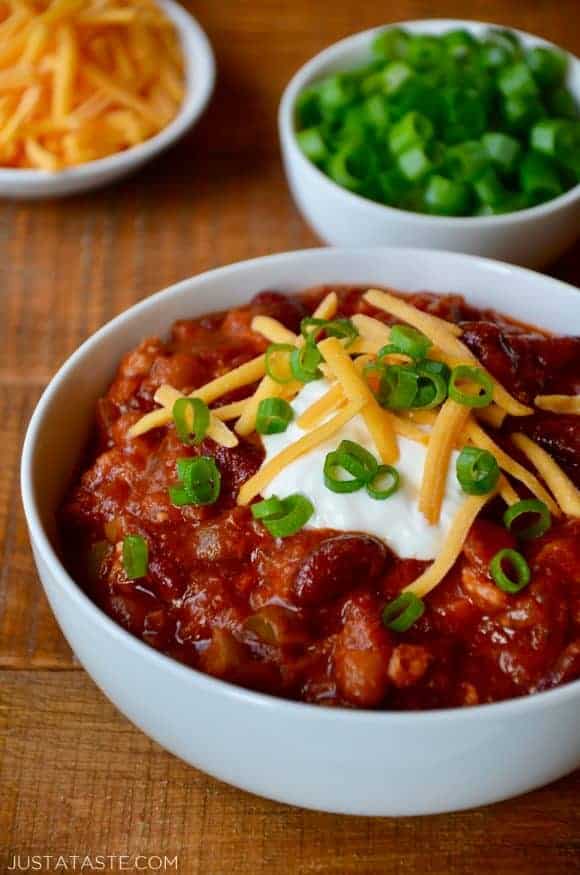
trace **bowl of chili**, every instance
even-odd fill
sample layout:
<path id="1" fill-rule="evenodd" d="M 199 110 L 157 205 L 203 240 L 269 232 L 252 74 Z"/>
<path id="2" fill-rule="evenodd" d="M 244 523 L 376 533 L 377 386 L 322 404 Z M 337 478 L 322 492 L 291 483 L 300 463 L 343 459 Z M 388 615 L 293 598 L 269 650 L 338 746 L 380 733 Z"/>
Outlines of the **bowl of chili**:
<path id="1" fill-rule="evenodd" d="M 99 330 L 64 364 L 43 395 L 30 421 L 22 456 L 22 496 L 38 573 L 62 630 L 88 673 L 128 718 L 167 749 L 211 775 L 260 795 L 319 810 L 366 815 L 426 814 L 475 807 L 522 793 L 571 772 L 580 763 L 577 598 L 576 488 L 556 483 L 557 502 L 533 472 L 542 468 L 542 446 L 555 453 L 571 479 L 578 476 L 574 421 L 540 411 L 573 405 L 578 378 L 578 340 L 549 335 L 579 330 L 576 290 L 551 278 L 492 261 L 451 253 L 398 249 L 324 250 L 270 256 L 208 272 L 143 301 Z M 316 481 L 301 479 L 289 491 L 269 494 L 262 448 L 291 437 L 331 373 L 349 373 L 359 388 L 359 370 L 343 363 L 353 355 L 376 367 L 364 376 L 385 417 L 419 448 L 433 415 L 468 421 L 474 438 L 451 452 L 449 474 L 459 505 L 477 513 L 491 503 L 464 545 L 457 578 L 419 558 L 404 562 L 369 530 L 348 533 L 335 516 L 331 532 L 313 524 L 328 494 L 336 509 L 380 507 L 380 518 L 405 496 L 412 472 L 399 461 L 383 462 L 389 446 L 364 444 L 362 432 L 346 434 L 316 461 Z M 241 369 L 250 388 L 262 380 L 272 332 L 278 335 L 267 375 L 288 403 L 245 406 L 241 398 L 221 396 Z M 518 428 L 502 432 L 492 404 L 509 406 Z M 70 556 L 81 543 L 94 549 L 81 572 Z M 339 397 L 335 416 L 355 428 L 354 412 Z M 461 342 L 470 364 L 444 363 Z M 224 424 L 233 413 L 250 420 L 232 431 Z M 519 366 L 503 351 L 499 339 L 519 350 Z M 332 315 L 319 309 L 331 294 L 339 301 Z M 413 514 L 392 514 L 393 530 Z M 437 488 L 435 480 L 424 496 L 430 507 Z M 517 325 L 517 318 L 542 326 L 540 331 Z M 447 290 L 444 297 L 421 292 L 425 287 Z M 294 295 L 314 283 L 318 291 Z M 160 331 L 172 341 L 152 340 Z"/>

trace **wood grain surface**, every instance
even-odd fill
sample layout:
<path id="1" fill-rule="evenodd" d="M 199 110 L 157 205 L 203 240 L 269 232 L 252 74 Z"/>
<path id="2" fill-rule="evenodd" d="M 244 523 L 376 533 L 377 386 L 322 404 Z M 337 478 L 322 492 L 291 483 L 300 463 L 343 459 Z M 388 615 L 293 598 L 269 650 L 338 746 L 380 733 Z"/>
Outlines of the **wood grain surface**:
<path id="1" fill-rule="evenodd" d="M 276 106 L 286 80 L 310 56 L 343 35 L 391 20 L 434 16 L 466 16 L 524 28 L 580 53 L 580 5 L 576 0 L 473 0 L 470 4 L 429 0 L 286 2 L 279 0 L 199 0 L 185 3 L 205 25 L 216 51 L 220 77 L 214 99 L 201 125 L 176 148 L 134 178 L 112 189 L 68 200 L 34 204 L 0 203 L 0 420 L 3 424 L 0 482 L 0 874 L 8 870 L 13 855 L 109 854 L 179 855 L 178 872 L 218 875 L 229 873 L 325 873 L 371 875 L 378 873 L 553 875 L 580 870 L 580 773 L 518 800 L 463 814 L 403 820 L 344 818 L 301 811 L 250 796 L 216 782 L 177 761 L 136 730 L 108 703 L 78 666 L 50 613 L 35 574 L 19 500 L 18 461 L 25 426 L 41 390 L 60 363 L 96 328 L 138 300 L 193 273 L 235 260 L 318 243 L 292 206 L 281 169 L 275 128 Z M 580 285 L 580 252 L 577 247 L 547 271 Z"/>

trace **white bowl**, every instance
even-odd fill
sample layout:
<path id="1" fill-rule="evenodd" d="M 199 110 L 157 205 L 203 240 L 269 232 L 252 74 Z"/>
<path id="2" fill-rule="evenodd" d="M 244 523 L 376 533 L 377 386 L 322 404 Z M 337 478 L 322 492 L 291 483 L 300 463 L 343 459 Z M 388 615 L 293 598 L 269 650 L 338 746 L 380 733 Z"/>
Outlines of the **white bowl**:
<path id="1" fill-rule="evenodd" d="M 330 709 L 287 701 L 238 688 L 184 666 L 155 651 L 114 623 L 87 597 L 63 567 L 57 551 L 54 516 L 94 420 L 94 402 L 105 391 L 123 354 L 148 336 L 167 332 L 174 320 L 241 304 L 263 288 L 295 291 L 317 283 L 384 284 L 408 291 L 426 289 L 463 293 L 475 305 L 490 306 L 556 331 L 580 330 L 578 292 L 570 286 L 532 272 L 489 261 L 452 253 L 396 249 L 343 250 L 323 249 L 269 256 L 218 269 L 185 281 L 138 304 L 97 332 L 67 361 L 49 385 L 36 408 L 25 439 L 21 476 L 23 501 L 38 572 L 60 626 L 84 667 L 103 691 L 128 718 L 167 749 L 203 771 L 251 792 L 299 806 L 341 813 L 373 815 L 425 814 L 468 808 L 519 794 L 565 775 L 580 764 L 580 681 L 523 699 L 476 707 L 416 713 L 397 713 Z"/>
<path id="2" fill-rule="evenodd" d="M 444 217 L 423 215 L 386 206 L 362 197 L 339 186 L 305 157 L 296 140 L 294 110 L 297 98 L 304 88 L 327 75 L 354 68 L 368 61 L 373 37 L 388 28 L 378 27 L 342 40 L 314 57 L 295 74 L 284 92 L 279 109 L 279 132 L 286 174 L 295 202 L 308 223 L 325 242 L 338 246 L 406 246 L 442 249 L 487 256 L 531 267 L 539 267 L 554 259 L 573 243 L 580 232 L 580 185 L 547 203 L 514 213 L 488 217 Z M 452 19 L 435 19 L 395 23 L 389 27 L 403 27 L 414 33 L 439 33 L 462 27 L 478 36 L 492 24 Z M 580 60 L 569 54 L 568 85 L 580 101 Z M 525 46 L 554 46 L 546 41 L 515 29 Z"/>
<path id="3" fill-rule="evenodd" d="M 181 5 L 173 0 L 155 0 L 161 8 L 173 22 L 180 38 L 184 56 L 186 79 L 186 96 L 177 116 L 162 130 L 152 138 L 123 152 L 54 173 L 31 169 L 0 168 L 0 197 L 26 200 L 51 198 L 72 195 L 102 187 L 132 173 L 177 141 L 195 124 L 205 109 L 213 90 L 215 79 L 215 61 L 211 46 L 206 35 L 197 22 Z"/>

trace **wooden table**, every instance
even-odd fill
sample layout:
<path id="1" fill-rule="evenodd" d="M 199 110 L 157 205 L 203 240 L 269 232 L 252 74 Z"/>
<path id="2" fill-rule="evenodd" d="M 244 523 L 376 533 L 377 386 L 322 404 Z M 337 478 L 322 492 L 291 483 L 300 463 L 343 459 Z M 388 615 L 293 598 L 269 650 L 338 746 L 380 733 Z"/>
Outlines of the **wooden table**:
<path id="1" fill-rule="evenodd" d="M 580 870 L 580 773 L 518 800 L 467 813 L 418 819 L 350 819 L 293 809 L 247 795 L 208 778 L 176 760 L 131 726 L 101 694 L 78 666 L 51 615 L 34 570 L 19 500 L 18 463 L 22 435 L 36 399 L 59 364 L 96 328 L 138 300 L 186 276 L 239 259 L 317 244 L 291 204 L 281 169 L 275 130 L 275 110 L 282 88 L 292 72 L 311 55 L 343 35 L 390 20 L 435 15 L 467 15 L 521 27 L 580 52 L 578 0 L 446 0 L 422 0 L 310 2 L 199 0 L 188 3 L 207 29 L 217 53 L 219 82 L 211 108 L 194 135 L 133 180 L 99 193 L 62 202 L 0 205 L 0 415 L 4 428 L 0 474 L 0 542 L 3 560 L 0 591 L 0 869 L 6 872 L 14 855 L 47 854 L 179 856 L 179 872 L 209 875 L 323 873 L 374 875 L 378 873 L 553 874 Z M 578 249 L 550 269 L 556 276 L 578 283 L 580 277 Z"/>

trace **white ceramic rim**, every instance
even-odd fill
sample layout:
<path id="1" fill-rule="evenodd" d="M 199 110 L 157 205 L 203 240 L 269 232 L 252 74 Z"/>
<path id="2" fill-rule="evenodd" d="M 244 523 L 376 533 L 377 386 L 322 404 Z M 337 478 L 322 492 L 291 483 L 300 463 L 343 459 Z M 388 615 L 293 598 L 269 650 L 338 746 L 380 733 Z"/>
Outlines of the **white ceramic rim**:
<path id="1" fill-rule="evenodd" d="M 92 182 L 95 177 L 113 170 L 121 172 L 143 163 L 177 141 L 189 129 L 205 110 L 215 85 L 216 71 L 215 59 L 209 39 L 197 21 L 187 10 L 174 0 L 154 0 L 172 21 L 180 38 L 183 48 L 186 82 L 186 94 L 179 112 L 169 124 L 153 137 L 122 152 L 53 173 L 38 169 L 0 168 L 0 184 L 9 183 L 13 186 L 17 183 L 29 184 L 37 182 L 42 185 L 48 182 Z M 187 49 L 188 42 L 195 45 L 195 58 Z"/>
<path id="2" fill-rule="evenodd" d="M 477 34 L 487 28 L 502 28 L 496 23 L 461 19 L 431 18 L 394 22 L 356 33 L 331 45 L 313 57 L 296 72 L 284 90 L 279 106 L 278 119 L 280 138 L 292 151 L 292 157 L 332 189 L 341 192 L 347 200 L 359 205 L 363 204 L 376 215 L 407 216 L 426 226 L 456 227 L 458 223 L 469 222 L 470 227 L 487 226 L 491 224 L 501 225 L 547 216 L 580 198 L 580 183 L 561 195 L 537 206 L 495 216 L 468 216 L 454 217 L 436 216 L 404 210 L 379 203 L 350 191 L 337 184 L 306 157 L 298 145 L 295 134 L 294 108 L 297 97 L 303 89 L 316 75 L 320 67 L 331 61 L 339 59 L 342 53 L 354 43 L 363 43 L 379 33 L 397 27 L 403 27 L 413 32 L 431 32 L 431 27 L 452 29 L 461 28 Z M 580 60 L 574 54 L 543 38 L 516 28 L 504 28 L 535 44 L 556 49 L 567 56 L 570 64 L 580 73 Z"/>
<path id="3" fill-rule="evenodd" d="M 260 708 L 279 709 L 284 713 L 303 714 L 316 713 L 318 719 L 333 721 L 337 719 L 348 721 L 396 721 L 404 726 L 406 722 L 420 720 L 428 723 L 448 720 L 460 715 L 462 719 L 475 720 L 490 716 L 526 715 L 538 708 L 563 702 L 580 695 L 580 680 L 546 691 L 515 699 L 467 708 L 436 709 L 417 712 L 402 712 L 359 710 L 340 708 L 327 709 L 317 705 L 292 701 L 238 687 L 186 666 L 155 650 L 131 634 L 106 615 L 83 591 L 66 570 L 47 536 L 37 508 L 33 485 L 33 459 L 36 442 L 41 439 L 42 421 L 60 382 L 75 370 L 76 365 L 104 335 L 126 321 L 132 320 L 146 309 L 161 304 L 165 294 L 188 288 L 193 280 L 200 281 L 210 276 L 218 281 L 232 273 L 250 271 L 258 262 L 273 266 L 288 260 L 310 259 L 314 253 L 319 258 L 332 258 L 337 253 L 331 247 L 282 253 L 247 260 L 204 272 L 175 284 L 141 301 L 106 324 L 80 346 L 61 367 L 45 389 L 30 420 L 24 443 L 21 464 L 21 487 L 24 510 L 32 542 L 58 585 L 86 618 L 95 623 L 143 658 L 145 665 L 148 661 L 160 663 L 170 672 L 178 676 L 186 684 L 220 691 L 233 703 L 241 700 Z M 497 262 L 491 259 L 443 251 L 441 254 L 456 260 L 468 260 L 474 264 L 490 265 L 523 275 L 537 275 L 534 271 Z M 422 252 L 432 255 L 432 251 L 397 247 L 396 252 L 407 252 L 410 259 L 420 258 Z M 344 250 L 363 259 L 377 252 L 376 248 Z M 578 290 L 558 280 L 545 278 L 567 293 L 580 294 Z"/>

